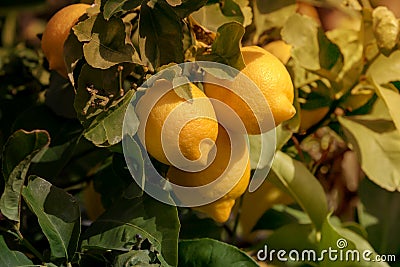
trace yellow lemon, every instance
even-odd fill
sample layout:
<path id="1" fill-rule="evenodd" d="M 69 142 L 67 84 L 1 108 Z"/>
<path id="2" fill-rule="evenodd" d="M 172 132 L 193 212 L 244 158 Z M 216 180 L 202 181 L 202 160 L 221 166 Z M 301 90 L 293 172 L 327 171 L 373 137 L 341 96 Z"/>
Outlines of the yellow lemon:
<path id="1" fill-rule="evenodd" d="M 226 130 L 220 126 L 218 130 L 218 137 L 216 141 L 216 147 L 217 151 L 213 162 L 204 170 L 197 172 L 186 172 L 174 167 L 170 167 L 167 174 L 167 179 L 173 183 L 181 186 L 194 187 L 206 185 L 214 181 L 219 178 L 218 182 L 211 190 L 206 193 L 205 198 L 216 198 L 222 196 L 218 199 L 208 204 L 193 208 L 206 214 L 216 221 L 222 223 L 228 220 L 233 206 L 236 199 L 244 193 L 249 183 L 250 175 L 250 164 L 249 155 L 245 138 L 242 135 L 231 133 L 232 142 Z M 234 149 L 237 152 L 231 153 Z M 177 193 L 178 199 L 181 196 Z M 233 150 L 232 145 L 236 146 Z"/>
<path id="2" fill-rule="evenodd" d="M 263 47 L 265 50 L 269 52 L 275 56 L 284 64 L 286 64 L 289 60 L 291 56 L 291 45 L 288 44 L 282 40 L 277 40 L 269 43 Z"/>
<path id="3" fill-rule="evenodd" d="M 204 83 L 205 94 L 209 97 L 218 100 L 224 103 L 234 110 L 240 118 L 246 128 L 248 134 L 259 134 L 267 131 L 284 121 L 293 117 L 296 111 L 292 104 L 294 97 L 294 90 L 290 75 L 280 60 L 276 57 L 262 48 L 255 46 L 248 46 L 241 49 L 246 66 L 241 72 L 247 76 L 259 89 L 251 85 L 240 75 L 236 76 L 234 81 L 225 82 L 228 88 L 211 83 Z M 222 114 L 217 110 L 217 115 L 220 120 L 230 120 L 223 117 L 228 115 Z M 273 124 L 271 120 L 271 111 L 274 120 Z"/>
<path id="4" fill-rule="evenodd" d="M 193 84 L 190 85 L 193 98 L 189 102 L 182 98 L 173 90 L 170 82 L 163 80 L 155 83 L 154 86 L 146 90 L 145 94 L 139 99 L 135 109 L 140 122 L 138 133 L 140 139 L 145 146 L 148 153 L 159 161 L 165 164 L 171 164 L 171 160 L 182 160 L 181 156 L 190 161 L 199 161 L 200 164 L 206 164 L 208 155 L 214 144 L 218 133 L 218 124 L 212 104 L 202 91 L 198 87 Z"/>
<path id="5" fill-rule="evenodd" d="M 95 220 L 105 211 L 101 201 L 101 195 L 96 191 L 95 190 L 93 181 L 91 181 L 88 186 L 83 191 L 83 199 L 87 214 L 90 220 L 94 221 Z"/>
<path id="6" fill-rule="evenodd" d="M 264 181 L 262 185 L 255 191 L 251 193 L 247 192 L 243 195 L 243 199 L 241 207 L 241 213 L 239 219 L 239 223 L 241 234 L 246 237 L 251 231 L 258 221 L 266 211 L 272 207 L 277 204 L 289 204 L 293 202 L 293 199 L 286 193 L 282 191 L 277 187 L 268 181 Z"/>
<path id="7" fill-rule="evenodd" d="M 41 44 L 43 52 L 49 63 L 50 69 L 58 72 L 61 76 L 67 77 L 67 72 L 64 60 L 64 44 L 69 34 L 71 29 L 78 21 L 81 16 L 86 13 L 86 9 L 91 5 L 79 3 L 81 4 L 74 4 L 64 7 L 51 17 L 46 27 L 42 37 Z"/>
<path id="8" fill-rule="evenodd" d="M 307 130 L 322 120 L 329 111 L 329 107 L 322 107 L 311 110 L 301 109 L 300 112 L 300 119 L 301 117 L 300 126 L 300 131 L 302 132 Z"/>
<path id="9" fill-rule="evenodd" d="M 319 25 L 321 25 L 321 22 L 317 9 L 313 6 L 307 3 L 303 2 L 297 2 L 297 13 L 307 16 L 313 19 Z"/>

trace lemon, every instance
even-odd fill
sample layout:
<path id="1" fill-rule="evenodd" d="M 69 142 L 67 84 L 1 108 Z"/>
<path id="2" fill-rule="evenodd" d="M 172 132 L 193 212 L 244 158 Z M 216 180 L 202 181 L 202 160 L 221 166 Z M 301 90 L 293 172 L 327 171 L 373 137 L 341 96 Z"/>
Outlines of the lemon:
<path id="1" fill-rule="evenodd" d="M 311 18 L 319 25 L 321 25 L 321 22 L 317 9 L 313 6 L 307 3 L 303 2 L 297 2 L 297 13 L 307 16 Z"/>
<path id="2" fill-rule="evenodd" d="M 212 83 L 204 83 L 205 94 L 209 97 L 220 101 L 224 103 L 234 110 L 244 124 L 248 134 L 259 134 L 267 131 L 284 121 L 293 117 L 296 111 L 292 104 L 294 97 L 294 90 L 290 75 L 280 60 L 276 57 L 262 48 L 255 46 L 248 46 L 241 49 L 246 66 L 241 72 L 247 76 L 260 90 L 246 82 L 239 74 L 232 82 L 224 82 L 228 85 L 229 89 Z M 229 121 L 228 115 L 222 114 L 216 108 L 218 119 Z M 273 116 L 274 124 L 271 120 L 271 111 Z"/>
<path id="3" fill-rule="evenodd" d="M 282 40 L 277 40 L 269 43 L 263 47 L 265 50 L 269 52 L 275 56 L 284 64 L 286 64 L 289 60 L 291 56 L 291 45 L 288 44 Z"/>
<path id="4" fill-rule="evenodd" d="M 311 110 L 301 109 L 300 112 L 300 117 L 301 119 L 300 124 L 300 131 L 303 132 L 307 130 L 311 127 L 315 125 L 322 120 L 329 111 L 329 107 L 324 106 L 326 107 L 322 107 Z"/>
<path id="5" fill-rule="evenodd" d="M 102 204 L 101 199 L 101 194 L 100 194 L 96 191 L 95 190 L 93 181 L 90 181 L 89 185 L 83 190 L 83 199 L 85 208 L 89 219 L 93 221 L 97 219 L 105 210 Z"/>
<path id="6" fill-rule="evenodd" d="M 170 160 L 179 160 L 180 156 L 190 161 L 197 161 L 201 164 L 206 164 L 208 155 L 214 144 L 218 133 L 218 124 L 214 110 L 210 101 L 198 87 L 191 83 L 191 92 L 193 97 L 191 101 L 187 101 L 176 94 L 175 90 L 171 89 L 172 85 L 165 80 L 156 82 L 154 86 L 146 90 L 145 94 L 140 98 L 136 106 L 135 110 L 140 122 L 138 133 L 140 139 L 145 146 L 148 153 L 159 161 L 165 164 L 171 164 Z"/>
<path id="7" fill-rule="evenodd" d="M 64 60 L 64 44 L 69 34 L 71 29 L 78 21 L 81 16 L 86 13 L 86 9 L 91 5 L 79 3 L 81 4 L 74 4 L 67 6 L 63 8 L 53 15 L 47 24 L 41 40 L 41 46 L 45 56 L 49 63 L 49 68 L 58 72 L 61 76 L 67 77 L 67 71 Z"/>
<path id="8" fill-rule="evenodd" d="M 206 214 L 217 222 L 226 222 L 229 218 L 236 199 L 244 193 L 249 183 L 250 175 L 250 165 L 249 154 L 244 136 L 233 133 L 229 134 L 236 143 L 232 142 L 226 130 L 220 126 L 218 130 L 218 136 L 216 142 L 216 147 L 217 151 L 213 162 L 204 170 L 197 172 L 187 172 L 171 166 L 168 171 L 166 176 L 169 181 L 180 186 L 193 187 L 206 185 L 214 181 L 219 178 L 221 182 L 217 183 L 215 187 L 207 193 L 204 197 L 213 198 L 220 195 L 222 197 L 209 204 L 196 207 L 194 209 Z M 235 150 L 239 150 L 239 153 L 232 153 L 232 145 L 236 146 Z M 178 199 L 181 196 L 177 192 Z"/>
<path id="9" fill-rule="evenodd" d="M 281 190 L 273 184 L 268 181 L 264 181 L 262 185 L 254 192 L 246 192 L 243 197 L 241 208 L 241 213 L 239 219 L 240 232 L 243 236 L 247 236 L 251 231 L 258 221 L 266 211 L 272 207 L 277 204 L 289 204 L 293 202 L 293 199 L 286 193 Z"/>

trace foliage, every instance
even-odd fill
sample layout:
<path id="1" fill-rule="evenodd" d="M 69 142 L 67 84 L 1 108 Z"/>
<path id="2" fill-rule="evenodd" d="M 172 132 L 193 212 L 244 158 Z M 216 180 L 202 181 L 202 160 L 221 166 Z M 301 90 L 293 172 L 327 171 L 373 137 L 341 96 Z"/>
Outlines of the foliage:
<path id="1" fill-rule="evenodd" d="M 329 247 L 337 248 L 337 239 L 346 239 L 346 250 L 371 251 L 372 255 L 391 254 L 400 259 L 400 233 L 396 225 L 400 212 L 400 111 L 400 49 L 398 21 L 388 9 L 374 9 L 368 1 L 342 1 L 319 1 L 322 6 L 339 8 L 354 17 L 347 25 L 327 31 L 312 18 L 296 13 L 296 1 L 242 0 L 209 1 L 169 0 L 97 0 L 73 28 L 65 44 L 65 57 L 69 80 L 47 70 L 47 64 L 39 49 L 15 42 L 9 47 L 10 37 L 4 34 L 0 51 L 0 141 L 1 148 L 0 262 L 2 266 L 209 266 L 259 266 L 254 259 L 266 243 L 270 249 L 312 249 L 319 252 Z M 125 111 L 140 92 L 135 90 L 147 79 L 167 66 L 188 61 L 203 60 L 224 63 L 240 70 L 245 66 L 239 49 L 242 44 L 264 45 L 278 38 L 291 45 L 291 58 L 286 65 L 295 86 L 297 116 L 277 127 L 277 150 L 267 180 L 293 199 L 293 204 L 253 202 L 271 208 L 261 214 L 242 213 L 239 200 L 229 221 L 222 226 L 188 209 L 168 205 L 153 199 L 140 189 L 131 176 L 122 154 L 121 136 Z M 106 211 L 92 222 L 87 217 L 82 194 L 92 180 Z M 313 110 L 328 106 L 329 112 L 309 128 L 300 130 L 301 110 Z M 272 260 L 276 266 L 343 266 L 343 262 L 325 260 L 286 263 Z M 270 159 L 261 159 L 260 165 L 253 164 L 260 152 L 260 136 L 250 136 L 252 168 L 266 168 Z M 392 262 L 369 262 L 361 260 L 350 266 L 399 266 Z M 129 154 L 144 166 L 142 155 L 136 142 Z M 261 218 L 250 225 L 242 225 L 241 214 Z M 191 92 L 181 87 L 177 93 L 184 98 L 191 99 Z M 165 175 L 166 166 L 153 160 L 158 172 Z M 138 122 L 133 115 L 131 134 L 136 133 Z M 4 23 L 0 25 L 2 32 L 8 32 Z M 178 81 L 179 72 L 170 74 Z M 152 173 L 143 173 L 144 177 L 151 177 Z"/>

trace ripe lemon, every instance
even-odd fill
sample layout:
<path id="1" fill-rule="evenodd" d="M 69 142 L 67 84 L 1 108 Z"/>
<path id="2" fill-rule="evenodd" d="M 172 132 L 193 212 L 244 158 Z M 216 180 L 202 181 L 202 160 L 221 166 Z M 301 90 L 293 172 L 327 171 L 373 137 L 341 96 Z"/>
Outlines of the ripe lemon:
<path id="1" fill-rule="evenodd" d="M 300 119 L 301 117 L 300 126 L 300 132 L 303 132 L 307 130 L 322 120 L 329 111 L 329 107 L 322 107 L 311 110 L 301 109 L 300 112 Z"/>
<path id="2" fill-rule="evenodd" d="M 317 9 L 313 6 L 307 3 L 303 2 L 297 2 L 297 13 L 307 16 L 311 18 L 319 25 L 321 25 L 321 22 Z"/>
<path id="3" fill-rule="evenodd" d="M 64 44 L 69 34 L 72 27 L 77 23 L 79 18 L 86 12 L 86 9 L 91 5 L 79 3 L 81 4 L 74 4 L 64 7 L 51 17 L 46 27 L 42 37 L 41 44 L 43 52 L 49 63 L 49 68 L 58 72 L 61 76 L 67 77 L 67 72 L 64 60 Z"/>
<path id="4" fill-rule="evenodd" d="M 277 40 L 269 43 L 263 47 L 264 49 L 272 54 L 278 58 L 282 63 L 286 65 L 286 64 L 289 60 L 291 56 L 291 45 L 288 44 L 282 40 Z"/>
<path id="5" fill-rule="evenodd" d="M 270 130 L 271 118 L 270 114 L 271 112 L 275 123 L 274 126 L 293 117 L 296 111 L 292 104 L 294 97 L 294 90 L 290 75 L 280 60 L 276 57 L 262 48 L 255 46 L 248 46 L 241 49 L 246 66 L 241 72 L 245 75 L 259 88 L 260 92 L 253 86 L 251 86 L 238 75 L 233 82 L 226 83 L 230 89 L 211 83 L 204 83 L 205 94 L 209 97 L 223 102 L 235 111 L 245 126 L 248 134 L 258 134 Z M 219 119 L 225 120 L 224 114 L 217 114 Z"/>
<path id="6" fill-rule="evenodd" d="M 96 191 L 95 190 L 93 181 L 91 181 L 88 186 L 83 191 L 83 199 L 87 214 L 90 220 L 94 221 L 95 220 L 105 211 L 101 201 L 101 194 L 100 194 Z"/>
<path id="7" fill-rule="evenodd" d="M 268 181 L 264 181 L 262 185 L 255 191 L 251 193 L 247 191 L 243 196 L 241 208 L 241 213 L 239 219 L 239 223 L 241 234 L 246 237 L 252 230 L 258 221 L 266 211 L 272 207 L 277 204 L 289 204 L 293 202 L 293 199 L 286 193 L 281 190 L 273 184 Z"/>
<path id="8" fill-rule="evenodd" d="M 209 204 L 193 208 L 204 213 L 216 221 L 222 223 L 228 220 L 236 199 L 244 193 L 249 183 L 250 175 L 250 164 L 249 155 L 245 138 L 242 135 L 231 133 L 231 136 L 235 143 L 232 142 L 226 130 L 220 126 L 218 130 L 218 137 L 216 141 L 217 152 L 213 162 L 204 170 L 197 172 L 187 172 L 171 166 L 168 171 L 166 176 L 168 180 L 175 184 L 188 187 L 194 187 L 206 185 L 221 177 L 219 181 L 214 188 L 203 197 L 208 198 L 212 198 L 221 195 L 223 197 Z M 232 153 L 232 145 L 237 146 L 234 150 L 238 149 L 239 153 Z M 176 192 L 178 198 L 181 198 L 181 196 Z"/>
<path id="9" fill-rule="evenodd" d="M 214 144 L 218 134 L 218 124 L 212 104 L 202 91 L 195 85 L 191 83 L 191 92 L 193 97 L 191 101 L 187 101 L 176 94 L 171 85 L 168 81 L 165 80 L 156 82 L 154 86 L 146 90 L 145 94 L 141 97 L 136 105 L 135 109 L 140 122 L 138 133 L 140 139 L 145 146 L 148 153 L 159 161 L 165 164 L 171 164 L 170 160 L 176 160 L 181 154 L 186 159 L 190 161 L 199 161 L 199 163 L 206 163 L 208 155 Z M 168 148 L 169 154 L 165 152 Z"/>

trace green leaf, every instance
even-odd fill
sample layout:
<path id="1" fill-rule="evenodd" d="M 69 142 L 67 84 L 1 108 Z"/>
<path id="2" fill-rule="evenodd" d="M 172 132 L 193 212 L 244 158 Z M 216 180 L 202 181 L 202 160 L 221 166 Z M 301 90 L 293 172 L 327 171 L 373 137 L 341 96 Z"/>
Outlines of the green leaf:
<path id="1" fill-rule="evenodd" d="M 25 178 L 30 165 L 34 158 L 38 159 L 49 145 L 50 141 L 50 136 L 46 131 L 40 130 L 36 130 L 31 132 L 27 132 L 23 130 L 18 130 L 8 139 L 4 147 L 2 158 L 2 170 L 5 181 L 5 188 L 0 200 L 0 207 L 1 213 L 9 219 L 19 222 L 20 218 L 20 213 L 21 193 Z"/>
<path id="2" fill-rule="evenodd" d="M 121 254 L 116 257 L 112 266 L 117 267 L 135 266 L 140 267 L 156 267 L 160 265 L 158 264 L 151 264 L 151 259 L 149 255 L 149 251 L 143 250 L 135 250 L 125 253 Z"/>
<path id="3" fill-rule="evenodd" d="M 109 207 L 123 195 L 127 198 L 133 198 L 142 196 L 142 191 L 136 183 L 132 180 L 132 176 L 127 168 L 125 160 L 123 155 L 115 154 L 103 163 L 101 168 L 93 175 L 94 186 L 95 190 L 101 194 L 101 201 L 105 209 L 109 208 Z"/>
<path id="4" fill-rule="evenodd" d="M 50 244 L 51 254 L 52 258 L 66 258 L 67 260 L 71 260 L 77 248 L 80 231 L 80 212 L 78 202 L 70 195 L 63 190 L 55 187 L 45 180 L 35 176 L 31 176 L 27 187 L 24 187 L 22 194 L 29 207 L 37 217 L 42 230 Z"/>
<path id="5" fill-rule="evenodd" d="M 301 162 L 293 159 L 286 154 L 280 151 L 279 150 L 276 154 L 269 177 L 270 181 L 281 188 L 289 194 L 302 208 L 306 212 L 317 229 L 321 228 L 326 216 L 328 212 L 327 202 L 324 190 L 319 182 Z"/>
<path id="6" fill-rule="evenodd" d="M 125 114 L 127 107 L 131 102 L 134 95 L 134 91 L 128 91 L 120 102 L 112 108 L 96 117 L 89 127 L 85 129 L 84 134 L 85 137 L 92 142 L 97 146 L 111 146 L 118 143 L 122 140 L 122 130 Z"/>
<path id="7" fill-rule="evenodd" d="M 131 10 L 137 7 L 141 4 L 142 0 L 136 0 L 132 1 L 124 0 L 108 0 L 105 4 L 104 6 L 103 15 L 106 20 L 108 20 L 115 14 L 122 12 Z"/>
<path id="8" fill-rule="evenodd" d="M 400 99 L 400 95 L 398 91 L 391 90 L 383 87 L 372 81 L 373 85 L 375 88 L 378 95 L 384 102 L 387 107 L 387 108 L 396 127 L 399 131 L 400 133 L 400 105 L 399 107 Z"/>
<path id="9" fill-rule="evenodd" d="M 275 151 L 275 147 L 269 147 L 276 143 L 276 135 L 275 137 L 276 131 L 268 131 L 270 132 L 263 133 L 259 135 L 248 135 L 249 140 L 250 156 L 250 161 L 251 169 L 261 169 L 268 168 L 272 163 Z"/>
<path id="10" fill-rule="evenodd" d="M 213 267 L 228 266 L 235 267 L 244 266 L 249 267 L 254 266 L 254 267 L 258 266 L 254 260 L 244 252 L 236 247 L 213 239 L 204 238 L 204 239 L 183 240 L 179 242 L 179 266 L 192 267 L 202 266 Z"/>
<path id="11" fill-rule="evenodd" d="M 394 254 L 399 253 L 400 240 L 396 238 L 391 238 L 394 236 L 400 236 L 400 229 L 396 225 L 400 218 L 400 192 L 389 192 L 377 186 L 366 178 L 361 183 L 359 189 L 359 194 L 363 209 L 360 215 L 360 224 L 366 228 L 368 235 L 368 239 L 379 254 Z M 366 215 L 373 216 L 375 223 L 367 225 Z"/>
<path id="12" fill-rule="evenodd" d="M 77 92 L 74 101 L 74 107 L 80 120 L 85 128 L 87 128 L 97 115 L 108 110 L 111 107 L 115 106 L 120 100 L 121 89 L 119 81 L 119 77 L 123 79 L 131 72 L 133 65 L 126 63 L 118 66 L 122 67 L 122 71 L 116 66 L 106 70 L 96 69 L 87 64 L 84 64 L 81 69 L 77 85 Z"/>
<path id="13" fill-rule="evenodd" d="M 304 68 L 311 70 L 316 70 L 320 69 L 319 56 L 318 29 L 318 24 L 312 19 L 308 17 L 295 14 L 288 19 L 283 28 L 281 32 L 282 37 L 284 41 L 293 46 L 292 51 L 292 57 L 296 59 Z"/>
<path id="14" fill-rule="evenodd" d="M 77 23 L 76 25 L 72 27 L 72 29 L 79 42 L 88 42 L 91 40 L 91 36 L 94 25 L 97 20 L 98 15 L 93 15 L 95 16 L 91 16 L 86 19 L 82 21 Z"/>
<path id="15" fill-rule="evenodd" d="M 322 253 L 325 253 L 323 259 L 319 265 L 325 267 L 341 267 L 345 264 L 348 266 L 365 266 L 363 267 L 372 266 L 389 266 L 388 263 L 375 261 L 376 254 L 371 246 L 364 238 L 352 231 L 341 226 L 334 226 L 328 215 L 323 225 L 321 233 L 321 240 L 319 243 L 319 254 L 322 258 Z M 332 253 L 333 257 L 337 256 L 336 259 L 328 256 L 329 249 L 336 250 L 336 253 Z M 367 256 L 372 261 L 366 261 L 362 256 Z M 370 251 L 370 255 L 364 255 L 364 251 Z M 359 260 L 357 260 L 357 255 L 359 256 Z"/>
<path id="16" fill-rule="evenodd" d="M 73 106 L 75 94 L 74 89 L 71 83 L 67 80 L 54 72 L 50 76 L 50 85 L 46 92 L 45 104 L 52 109 L 55 114 L 65 118 L 74 119 L 76 118 L 76 112 Z M 69 72 L 72 73 L 72 68 Z"/>
<path id="17" fill-rule="evenodd" d="M 271 13 L 280 9 L 284 8 L 284 7 L 296 4 L 296 0 L 283 0 L 279 1 L 269 0 L 256 0 L 258 9 L 262 14 Z"/>
<path id="18" fill-rule="evenodd" d="M 155 2 L 149 0 L 142 2 L 139 23 L 139 43 L 142 62 L 152 70 L 156 69 L 161 66 L 172 62 L 181 63 L 184 61 L 183 37 L 183 24 L 181 20 L 170 5 L 163 0 Z"/>
<path id="19" fill-rule="evenodd" d="M 392 81 L 396 81 L 400 80 L 400 52 L 398 49 L 388 57 L 381 55 L 372 63 L 368 70 L 366 74 L 371 77 L 378 84 L 384 84 L 388 83 Z"/>
<path id="20" fill-rule="evenodd" d="M 342 85 L 340 89 L 345 92 L 354 86 L 354 85 L 358 80 L 361 73 L 363 69 L 363 45 L 361 40 L 359 31 L 352 30 L 339 27 L 326 33 L 328 38 L 339 47 L 340 51 L 343 56 L 343 66 L 341 70 L 338 75 L 337 80 L 341 81 Z"/>
<path id="21" fill-rule="evenodd" d="M 292 57 L 299 62 L 301 66 L 307 69 L 316 71 L 320 69 L 330 70 L 341 58 L 341 54 L 338 46 L 331 42 L 319 26 L 312 18 L 298 14 L 294 14 L 286 22 L 281 32 L 283 40 L 292 46 Z"/>
<path id="22" fill-rule="evenodd" d="M 210 55 L 202 55 L 197 58 L 197 60 L 203 60 L 217 62 L 229 65 L 230 66 L 239 70 L 244 69 L 245 65 L 243 58 L 240 51 L 241 41 L 245 31 L 244 27 L 240 24 L 236 22 L 230 22 L 225 24 L 218 28 L 217 36 L 212 46 L 212 51 Z"/>
<path id="23" fill-rule="evenodd" d="M 263 242 L 265 244 L 259 249 L 265 250 L 270 252 L 273 250 L 277 251 L 280 250 L 285 250 L 288 254 L 290 250 L 295 250 L 301 253 L 301 252 L 305 250 L 311 250 L 316 251 L 317 247 L 316 234 L 315 230 L 311 224 L 305 224 L 292 223 L 284 225 L 275 231 Z M 266 253 L 263 253 L 259 256 L 266 257 L 268 261 L 271 256 L 274 263 L 279 264 L 276 259 L 276 255 L 263 255 Z"/>
<path id="24" fill-rule="evenodd" d="M 282 28 L 285 24 L 289 17 L 296 13 L 297 6 L 296 3 L 289 5 L 284 5 L 289 1 L 274 1 L 273 0 L 274 4 L 272 4 L 272 1 L 268 1 L 269 3 L 267 6 L 262 3 L 257 3 L 261 1 L 253 1 L 253 6 L 254 20 L 253 18 L 255 29 L 255 34 L 253 38 L 253 43 L 257 42 L 262 34 L 273 29 L 278 29 Z M 264 9 L 269 7 L 270 5 L 276 5 L 277 2 L 282 5 L 275 11 L 269 13 L 263 14 Z"/>
<path id="25" fill-rule="evenodd" d="M 133 63 L 140 63 L 139 57 L 129 38 L 127 36 L 125 30 L 125 26 L 121 18 L 113 17 L 107 21 L 100 15 L 97 15 L 91 31 L 90 40 L 83 45 L 83 50 L 84 56 L 88 64 L 95 68 L 103 69 L 107 69 L 117 64 L 126 62 Z"/>
<path id="26" fill-rule="evenodd" d="M 365 116 L 339 117 L 339 123 L 343 126 L 345 134 L 353 149 L 357 154 L 363 170 L 369 178 L 375 183 L 389 191 L 400 191 L 400 172 L 398 167 L 400 163 L 400 134 L 394 126 L 392 121 L 383 119 L 372 115 L 363 115 Z M 378 163 L 376 159 L 380 159 Z"/>
<path id="27" fill-rule="evenodd" d="M 393 48 L 395 47 L 398 41 L 399 31 L 399 23 L 394 13 L 389 9 L 385 6 L 378 6 L 373 10 L 372 15 L 373 31 L 379 48 L 384 55 L 388 56 Z"/>
<path id="28" fill-rule="evenodd" d="M 198 22 L 202 26 L 211 31 L 216 32 L 218 28 L 227 23 L 236 22 L 240 24 L 245 27 L 251 24 L 252 20 L 252 14 L 251 9 L 248 1 L 240 0 L 227 0 L 222 3 L 224 4 L 217 3 L 209 4 L 204 6 L 200 9 L 192 14 L 192 18 Z"/>
<path id="29" fill-rule="evenodd" d="M 80 42 L 75 34 L 70 33 L 64 43 L 64 49 L 63 51 L 64 55 L 64 59 L 67 71 L 69 78 L 73 78 L 73 72 L 77 64 L 83 57 L 83 44 Z M 51 87 L 52 83 L 50 80 L 50 85 Z M 50 78 L 54 77 L 54 75 L 53 74 Z M 63 79 L 64 81 L 65 83 L 65 79 Z M 47 96 L 46 99 L 47 101 Z"/>
<path id="30" fill-rule="evenodd" d="M 193 96 L 192 93 L 192 89 L 190 85 L 190 84 L 187 83 L 185 84 L 180 85 L 177 87 L 176 88 L 174 84 L 174 91 L 177 95 L 185 100 L 189 100 L 188 101 L 192 100 Z M 188 80 L 187 77 L 182 76 L 184 77 L 181 78 L 186 78 L 186 80 Z M 173 84 L 176 80 L 176 77 L 173 82 Z M 181 84 L 180 82 L 179 84 Z"/>
<path id="31" fill-rule="evenodd" d="M 179 228 L 179 222 L 176 207 L 171 206 L 158 202 L 148 195 L 144 195 L 141 198 L 123 199 L 117 202 L 94 222 L 83 235 L 82 248 L 87 249 L 95 248 L 107 250 L 111 249 L 123 251 L 129 251 L 138 241 L 139 236 L 144 239 L 148 239 L 156 251 L 160 252 L 157 256 L 163 265 L 177 266 L 177 247 Z"/>
<path id="32" fill-rule="evenodd" d="M 22 253 L 18 251 L 14 251 L 9 249 L 5 241 L 4 237 L 0 234 L 0 265 L 3 266 L 29 266 L 33 265 L 32 261 L 28 259 L 29 258 Z"/>
<path id="33" fill-rule="evenodd" d="M 181 4 L 180 5 L 174 6 L 174 10 L 180 18 L 184 18 L 188 16 L 195 11 L 196 11 L 202 7 L 207 3 L 207 0 L 200 0 L 196 1 L 188 0 L 184 0 L 179 2 L 181 2 Z"/>

